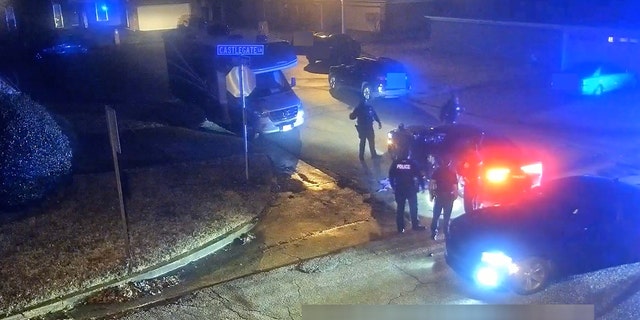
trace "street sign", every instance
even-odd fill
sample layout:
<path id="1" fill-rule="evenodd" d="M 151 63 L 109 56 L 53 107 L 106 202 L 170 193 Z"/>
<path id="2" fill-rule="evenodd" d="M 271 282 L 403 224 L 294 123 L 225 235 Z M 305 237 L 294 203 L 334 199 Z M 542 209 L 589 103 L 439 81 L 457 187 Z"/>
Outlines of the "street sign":
<path id="1" fill-rule="evenodd" d="M 249 181 L 248 160 L 248 139 L 247 116 L 246 103 L 245 99 L 255 88 L 256 84 L 255 75 L 252 70 L 241 61 L 239 66 L 235 66 L 226 76 L 226 85 L 227 89 L 233 96 L 237 98 L 241 97 L 242 102 L 243 118 L 244 143 L 245 159 L 245 170 L 246 180 Z M 264 55 L 264 45 L 217 45 L 216 52 L 218 56 L 249 56 Z"/>
<path id="2" fill-rule="evenodd" d="M 238 56 L 259 55 L 264 55 L 264 45 L 217 45 L 217 55 L 222 56 Z"/>
<path id="3" fill-rule="evenodd" d="M 236 66 L 232 68 L 225 78 L 227 90 L 235 97 L 237 98 L 241 97 L 242 93 L 246 97 L 255 89 L 256 85 L 256 79 L 255 75 L 251 69 L 245 66 L 245 67 Z M 242 86 L 239 84 L 242 80 Z"/>

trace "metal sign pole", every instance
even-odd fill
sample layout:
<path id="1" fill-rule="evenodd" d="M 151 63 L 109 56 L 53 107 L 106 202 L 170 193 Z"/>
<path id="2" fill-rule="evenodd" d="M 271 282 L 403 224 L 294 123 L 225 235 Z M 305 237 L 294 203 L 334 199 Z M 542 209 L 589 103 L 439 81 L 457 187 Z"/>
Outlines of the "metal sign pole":
<path id="1" fill-rule="evenodd" d="M 243 119 L 244 144 L 245 168 L 245 172 L 246 180 L 249 181 L 248 160 L 248 149 L 247 120 L 246 103 L 244 87 L 244 81 L 243 77 L 244 69 L 244 61 L 240 60 L 240 73 L 239 77 L 240 87 L 240 93 L 242 101 Z"/>
<path id="2" fill-rule="evenodd" d="M 236 57 L 233 64 L 239 61 L 240 66 L 234 66 L 226 78 L 227 82 L 227 89 L 231 89 L 232 96 L 241 98 L 242 108 L 242 115 L 244 139 L 245 167 L 245 172 L 246 180 L 249 181 L 248 156 L 248 144 L 247 113 L 245 91 L 250 94 L 255 89 L 255 76 L 250 68 L 244 75 L 248 56 L 257 55 L 262 56 L 265 52 L 265 44 L 220 44 L 216 46 L 216 52 L 217 56 L 231 56 Z M 235 78 L 236 71 L 239 71 L 238 79 Z M 235 86 L 237 80 L 240 82 L 238 87 Z M 239 97 L 236 93 L 239 86 Z M 247 82 L 245 87 L 245 77 Z"/>
<path id="3" fill-rule="evenodd" d="M 121 152 L 121 148 L 117 122 L 116 111 L 108 106 L 105 106 L 106 115 L 111 147 L 116 179 L 116 183 L 120 205 L 120 210 L 123 227 L 123 231 L 125 240 L 125 256 L 128 273 L 131 271 L 131 255 L 129 233 L 126 210 L 123 194 L 123 190 L 121 180 L 118 157 L 117 155 Z"/>

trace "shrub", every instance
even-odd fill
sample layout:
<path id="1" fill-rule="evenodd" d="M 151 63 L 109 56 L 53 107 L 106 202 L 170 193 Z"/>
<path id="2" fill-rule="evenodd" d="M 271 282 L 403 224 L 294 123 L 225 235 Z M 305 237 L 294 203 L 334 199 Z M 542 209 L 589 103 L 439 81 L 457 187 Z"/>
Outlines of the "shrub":
<path id="1" fill-rule="evenodd" d="M 73 154 L 69 139 L 46 109 L 26 95 L 2 91 L 0 95 L 0 208 L 7 210 L 17 209 L 43 200 L 54 191 L 71 176 Z"/>

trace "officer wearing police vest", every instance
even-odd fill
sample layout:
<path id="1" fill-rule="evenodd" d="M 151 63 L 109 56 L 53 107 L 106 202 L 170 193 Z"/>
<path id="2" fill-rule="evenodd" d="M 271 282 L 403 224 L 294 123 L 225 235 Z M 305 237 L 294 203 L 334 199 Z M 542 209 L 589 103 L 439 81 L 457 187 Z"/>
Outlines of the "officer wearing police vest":
<path id="1" fill-rule="evenodd" d="M 389 170 L 389 181 L 394 193 L 397 207 L 396 214 L 397 231 L 404 234 L 405 226 L 405 222 L 404 218 L 405 210 L 405 205 L 408 201 L 409 206 L 410 216 L 413 230 L 419 231 L 427 229 L 421 225 L 418 219 L 417 193 L 424 184 L 423 178 L 416 162 L 410 158 L 410 154 L 408 150 L 403 150 L 392 163 Z"/>
<path id="2" fill-rule="evenodd" d="M 448 234 L 449 225 L 453 207 L 453 203 L 458 196 L 458 186 L 457 174 L 451 166 L 452 162 L 448 157 L 438 158 L 438 166 L 432 174 L 429 188 L 431 201 L 434 201 L 433 210 L 433 216 L 431 225 L 432 239 L 436 241 L 439 227 L 446 237 Z M 439 222 L 441 214 L 444 219 L 443 223 L 440 227 Z"/>

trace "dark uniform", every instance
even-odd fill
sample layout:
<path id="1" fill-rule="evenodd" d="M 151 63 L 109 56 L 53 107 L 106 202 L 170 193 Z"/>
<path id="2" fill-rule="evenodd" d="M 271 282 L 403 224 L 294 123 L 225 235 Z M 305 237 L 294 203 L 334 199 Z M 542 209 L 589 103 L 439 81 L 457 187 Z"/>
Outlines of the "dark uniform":
<path id="1" fill-rule="evenodd" d="M 458 195 L 457 188 L 457 176 L 451 167 L 450 162 L 445 162 L 436 168 L 432 175 L 430 187 L 431 199 L 434 200 L 433 213 L 433 217 L 431 225 L 432 239 L 436 239 L 438 233 L 439 221 L 441 215 L 443 215 L 444 220 L 443 225 L 440 229 L 447 237 L 448 233 L 449 223 L 453 207 L 453 204 Z"/>
<path id="2" fill-rule="evenodd" d="M 390 184 L 394 191 L 395 199 L 397 207 L 396 216 L 397 229 L 399 233 L 404 232 L 405 226 L 404 216 L 405 210 L 405 202 L 409 203 L 410 216 L 413 230 L 425 230 L 425 227 L 421 225 L 418 219 L 417 194 L 420 188 L 424 183 L 416 162 L 403 155 L 394 160 L 391 165 L 389 171 L 389 178 Z"/>
<path id="3" fill-rule="evenodd" d="M 474 148 L 466 153 L 459 169 L 460 174 L 464 177 L 464 208 L 465 212 L 470 212 L 479 207 L 479 202 L 478 198 L 480 191 L 480 171 L 482 164 L 482 160 L 477 150 Z"/>
<path id="4" fill-rule="evenodd" d="M 459 100 L 457 96 L 453 96 L 441 107 L 440 114 L 440 119 L 443 123 L 447 124 L 451 124 L 456 123 L 458 115 L 463 112 L 463 107 L 459 104 Z"/>
<path id="5" fill-rule="evenodd" d="M 401 123 L 395 132 L 393 137 L 395 144 L 396 149 L 395 154 L 395 158 L 401 157 L 404 155 L 409 154 L 414 141 L 414 137 L 411 132 L 408 131 L 403 123 Z"/>
<path id="6" fill-rule="evenodd" d="M 360 141 L 359 144 L 359 157 L 362 161 L 364 158 L 364 153 L 365 145 L 368 139 L 370 152 L 373 159 L 381 157 L 377 153 L 375 146 L 375 138 L 373 122 L 376 121 L 380 130 L 382 127 L 380 120 L 376 112 L 371 105 L 367 104 L 362 100 L 350 114 L 349 117 L 352 120 L 357 120 L 356 127 Z"/>

